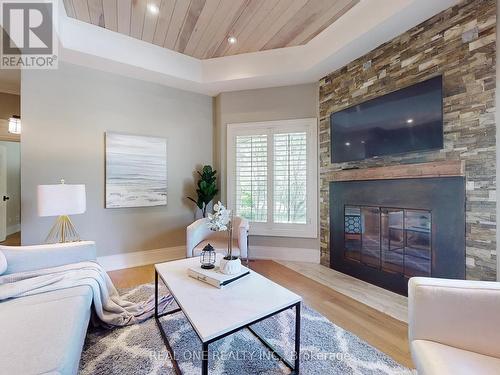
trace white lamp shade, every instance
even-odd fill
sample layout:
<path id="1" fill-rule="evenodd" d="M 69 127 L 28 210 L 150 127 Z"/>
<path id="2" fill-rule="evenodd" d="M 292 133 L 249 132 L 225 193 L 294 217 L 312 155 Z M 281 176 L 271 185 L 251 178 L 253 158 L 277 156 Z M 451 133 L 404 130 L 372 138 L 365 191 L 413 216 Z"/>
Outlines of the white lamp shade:
<path id="1" fill-rule="evenodd" d="M 78 185 L 59 184 L 55 185 L 38 185 L 38 216 L 55 216 L 81 214 L 86 211 L 86 198 L 85 185 Z"/>

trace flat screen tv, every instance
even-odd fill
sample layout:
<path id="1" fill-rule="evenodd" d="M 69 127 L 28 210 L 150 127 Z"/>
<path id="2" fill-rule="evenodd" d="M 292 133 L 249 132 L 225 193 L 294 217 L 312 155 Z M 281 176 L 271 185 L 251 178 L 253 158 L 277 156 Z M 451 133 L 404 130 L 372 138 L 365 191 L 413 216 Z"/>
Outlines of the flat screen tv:
<path id="1" fill-rule="evenodd" d="M 433 78 L 331 114 L 330 118 L 331 132 L 331 159 L 333 163 L 361 160 L 380 156 L 439 149 L 443 148 L 442 76 Z"/>

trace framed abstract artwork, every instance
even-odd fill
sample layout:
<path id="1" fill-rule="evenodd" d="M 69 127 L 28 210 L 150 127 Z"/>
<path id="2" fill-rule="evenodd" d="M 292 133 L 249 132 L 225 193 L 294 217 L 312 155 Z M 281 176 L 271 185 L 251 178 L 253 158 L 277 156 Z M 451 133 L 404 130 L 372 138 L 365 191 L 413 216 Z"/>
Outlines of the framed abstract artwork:
<path id="1" fill-rule="evenodd" d="M 167 140 L 164 138 L 106 132 L 105 142 L 106 146 L 105 189 L 105 208 L 142 207 L 167 205 Z"/>

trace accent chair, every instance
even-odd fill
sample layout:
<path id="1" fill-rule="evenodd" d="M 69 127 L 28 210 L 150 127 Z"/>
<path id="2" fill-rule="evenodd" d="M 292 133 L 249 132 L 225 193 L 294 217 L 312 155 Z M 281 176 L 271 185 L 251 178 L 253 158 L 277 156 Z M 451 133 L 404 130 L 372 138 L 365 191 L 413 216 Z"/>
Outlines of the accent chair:
<path id="1" fill-rule="evenodd" d="M 491 282 L 416 277 L 409 280 L 409 338 L 411 354 L 419 375 L 486 375 L 500 374 L 500 282 Z"/>
<path id="2" fill-rule="evenodd" d="M 187 227 L 186 236 L 186 243 L 187 257 L 199 256 L 204 247 L 209 243 L 212 245 L 217 253 L 225 254 L 227 250 L 228 241 L 226 232 L 214 232 L 208 228 L 208 218 L 203 218 L 196 221 Z M 240 217 L 233 217 L 233 254 L 244 259 L 248 259 L 248 239 L 249 223 L 247 219 Z"/>

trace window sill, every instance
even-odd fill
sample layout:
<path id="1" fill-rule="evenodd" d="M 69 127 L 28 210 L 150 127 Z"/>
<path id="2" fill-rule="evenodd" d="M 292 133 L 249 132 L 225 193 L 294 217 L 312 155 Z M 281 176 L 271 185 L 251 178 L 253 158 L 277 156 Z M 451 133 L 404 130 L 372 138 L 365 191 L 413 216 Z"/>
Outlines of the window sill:
<path id="1" fill-rule="evenodd" d="M 250 226 L 249 235 L 254 236 L 288 237 L 299 238 L 317 238 L 318 236 L 317 229 L 314 225 L 310 224 L 301 225 L 297 224 L 271 225 L 263 223 L 250 222 Z"/>

